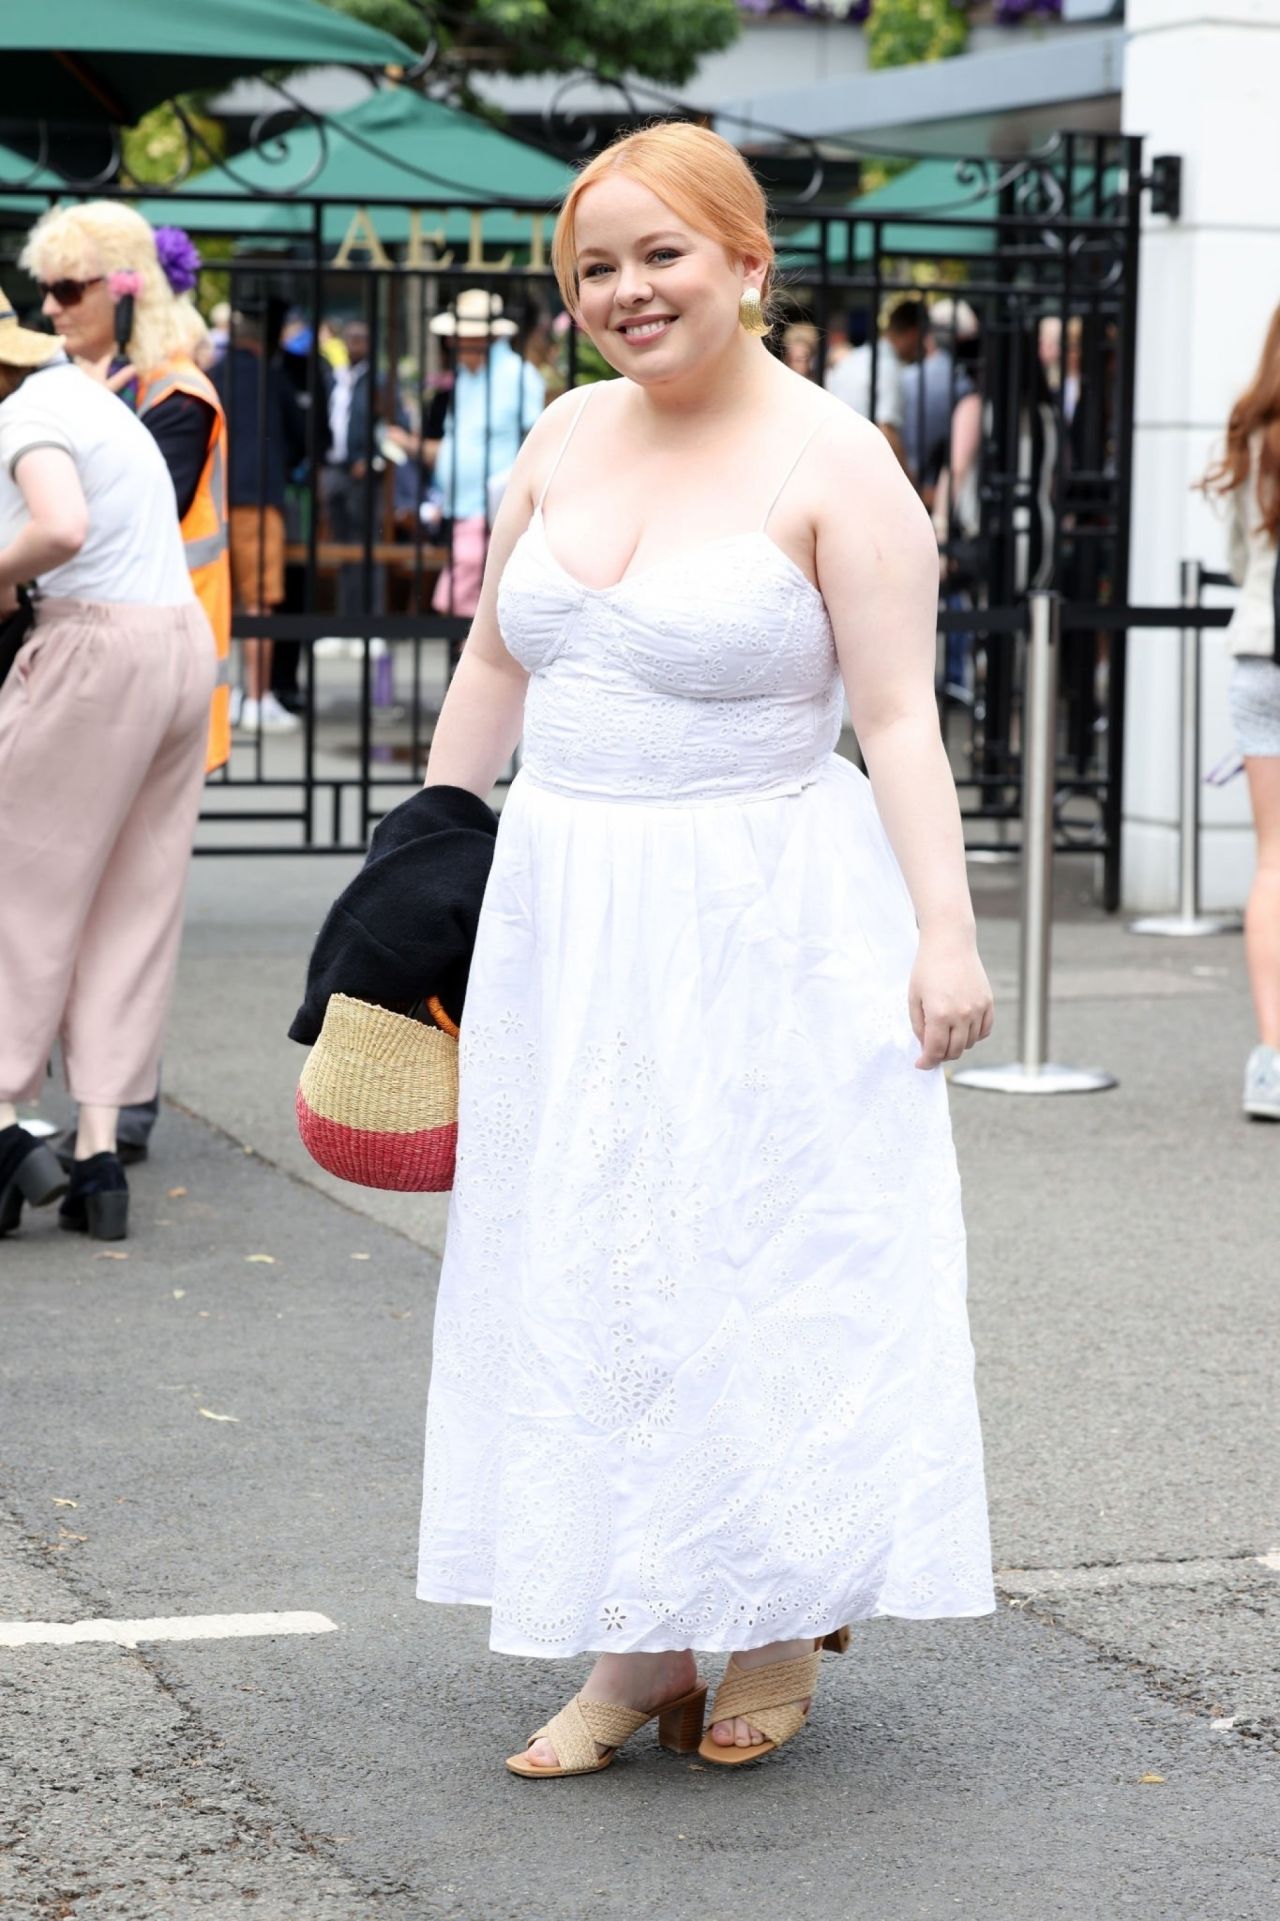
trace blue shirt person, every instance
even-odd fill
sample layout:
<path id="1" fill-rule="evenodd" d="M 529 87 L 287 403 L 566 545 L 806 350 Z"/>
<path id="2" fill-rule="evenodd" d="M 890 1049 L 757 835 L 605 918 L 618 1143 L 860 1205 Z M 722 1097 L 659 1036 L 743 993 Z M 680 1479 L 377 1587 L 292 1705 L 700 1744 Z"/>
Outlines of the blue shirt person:
<path id="1" fill-rule="evenodd" d="M 508 337 L 516 331 L 514 323 L 501 317 L 501 301 L 479 289 L 467 289 L 460 295 L 455 309 L 432 320 L 432 332 L 454 341 L 456 365 L 452 398 L 435 468 L 433 488 L 447 517 L 458 520 L 487 516 L 489 483 L 510 471 L 526 433 L 545 405 L 546 389 L 542 375 L 513 351 Z"/>

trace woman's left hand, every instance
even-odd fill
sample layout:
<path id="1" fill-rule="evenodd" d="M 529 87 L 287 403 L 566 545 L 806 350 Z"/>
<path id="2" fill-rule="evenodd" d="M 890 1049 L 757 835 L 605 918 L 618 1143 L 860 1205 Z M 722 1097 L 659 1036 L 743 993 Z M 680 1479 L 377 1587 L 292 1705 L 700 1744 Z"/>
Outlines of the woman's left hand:
<path id="1" fill-rule="evenodd" d="M 15 585 L 8 584 L 0 580 L 0 617 L 6 617 L 17 610 L 19 603 Z"/>
<path id="2" fill-rule="evenodd" d="M 134 367 L 127 363 L 112 373 L 111 369 L 114 354 L 107 354 L 99 359 L 79 358 L 75 364 L 90 377 L 114 393 L 118 394 L 137 376 Z"/>
<path id="3" fill-rule="evenodd" d="M 922 932 L 908 992 L 911 1024 L 922 1051 L 915 1065 L 922 1070 L 932 1069 L 944 1062 L 958 1060 L 968 1048 L 987 1038 L 992 1030 L 994 1014 L 992 990 L 971 932 Z"/>

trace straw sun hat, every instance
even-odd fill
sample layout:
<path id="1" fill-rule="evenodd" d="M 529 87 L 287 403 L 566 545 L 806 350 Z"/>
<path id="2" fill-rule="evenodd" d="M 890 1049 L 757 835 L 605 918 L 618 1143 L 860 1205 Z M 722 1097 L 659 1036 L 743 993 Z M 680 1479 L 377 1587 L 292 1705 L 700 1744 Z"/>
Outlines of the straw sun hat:
<path id="1" fill-rule="evenodd" d="M 430 331 L 436 335 L 464 339 L 482 339 L 515 334 L 518 330 L 514 322 L 503 316 L 502 298 L 477 287 L 460 292 L 452 308 L 437 315 L 430 321 Z"/>
<path id="2" fill-rule="evenodd" d="M 4 292 L 0 288 L 0 364 L 15 368 L 32 369 L 45 365 L 61 351 L 62 344 L 57 336 L 22 327 Z"/>

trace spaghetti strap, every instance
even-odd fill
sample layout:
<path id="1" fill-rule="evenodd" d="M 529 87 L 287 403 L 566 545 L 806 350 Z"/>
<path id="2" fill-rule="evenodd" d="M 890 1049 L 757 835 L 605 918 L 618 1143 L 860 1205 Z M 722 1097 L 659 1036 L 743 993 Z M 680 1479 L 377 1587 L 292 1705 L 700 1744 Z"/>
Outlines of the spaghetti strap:
<path id="1" fill-rule="evenodd" d="M 594 383 L 587 387 L 584 397 L 563 439 L 537 500 L 537 512 L 541 511 L 552 481 L 587 408 L 595 388 Z"/>
<path id="2" fill-rule="evenodd" d="M 794 474 L 810 444 L 825 423 L 826 417 L 825 412 L 805 437 L 797 453 L 785 472 L 782 479 L 769 504 L 761 523 L 760 531 L 764 532 L 783 492 Z"/>

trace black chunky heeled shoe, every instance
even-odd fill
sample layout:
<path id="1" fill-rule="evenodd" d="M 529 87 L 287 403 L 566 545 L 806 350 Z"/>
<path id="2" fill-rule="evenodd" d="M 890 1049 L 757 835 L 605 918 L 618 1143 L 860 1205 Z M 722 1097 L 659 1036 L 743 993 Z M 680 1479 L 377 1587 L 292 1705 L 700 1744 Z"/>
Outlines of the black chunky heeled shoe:
<path id="1" fill-rule="evenodd" d="M 69 1188 L 59 1210 L 60 1224 L 65 1230 L 86 1233 L 96 1240 L 118 1240 L 126 1238 L 129 1196 L 127 1182 L 118 1156 L 113 1152 L 102 1152 L 86 1159 L 73 1161 Z"/>
<path id="2" fill-rule="evenodd" d="M 50 1148 L 16 1122 L 0 1130 L 0 1237 L 9 1234 L 18 1227 L 24 1201 L 35 1207 L 46 1206 L 67 1191 L 67 1177 Z"/>

